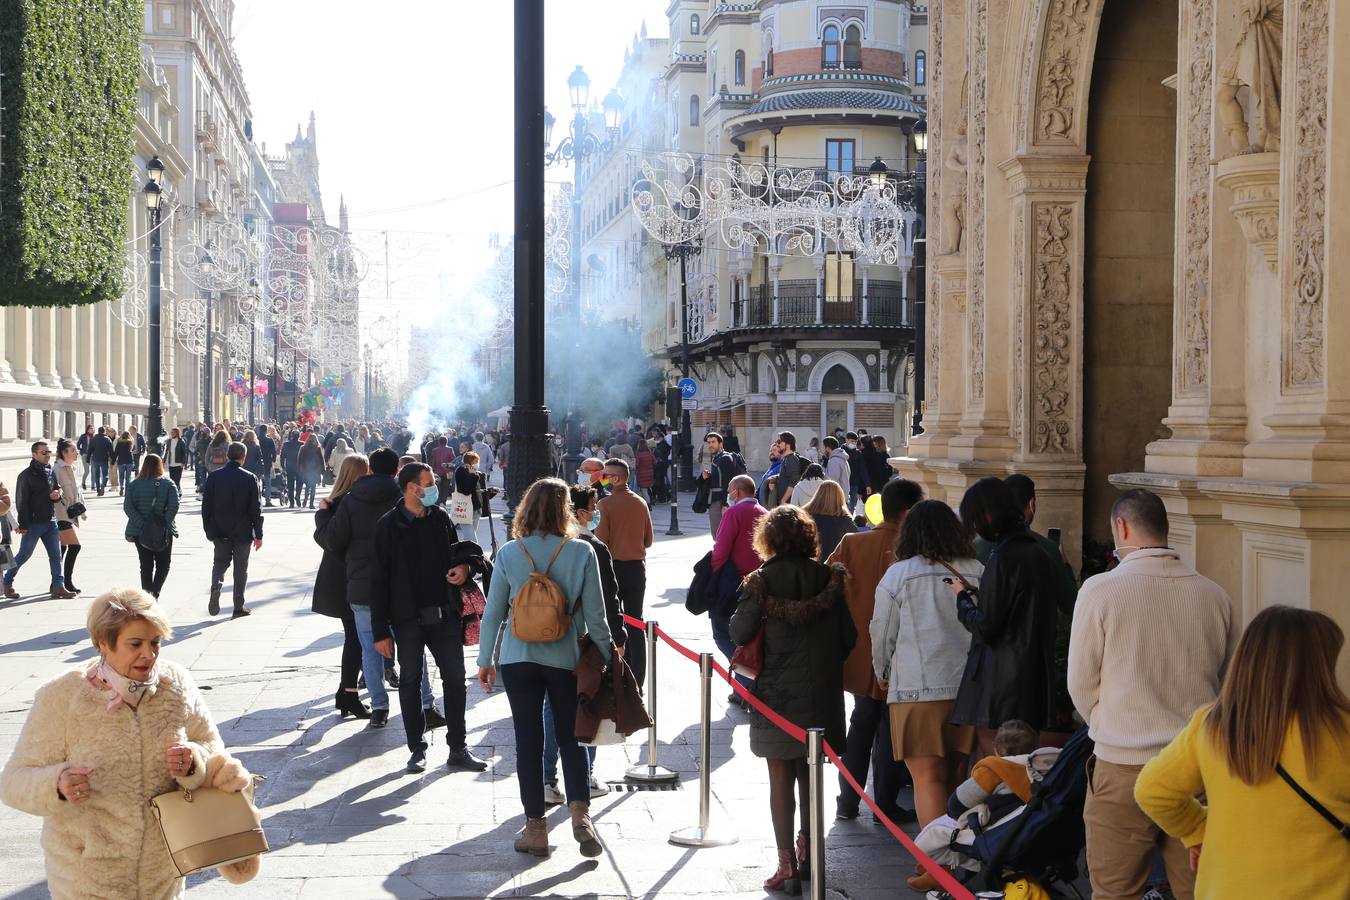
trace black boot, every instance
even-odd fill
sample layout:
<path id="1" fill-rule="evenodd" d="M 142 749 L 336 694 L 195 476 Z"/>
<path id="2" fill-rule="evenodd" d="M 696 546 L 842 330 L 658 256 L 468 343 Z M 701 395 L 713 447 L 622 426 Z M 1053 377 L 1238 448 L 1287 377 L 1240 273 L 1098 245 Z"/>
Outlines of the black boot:
<path id="1" fill-rule="evenodd" d="M 372 711 L 361 702 L 357 693 L 349 690 L 339 689 L 335 696 L 335 706 L 342 720 L 349 716 L 359 719 L 369 719 Z"/>

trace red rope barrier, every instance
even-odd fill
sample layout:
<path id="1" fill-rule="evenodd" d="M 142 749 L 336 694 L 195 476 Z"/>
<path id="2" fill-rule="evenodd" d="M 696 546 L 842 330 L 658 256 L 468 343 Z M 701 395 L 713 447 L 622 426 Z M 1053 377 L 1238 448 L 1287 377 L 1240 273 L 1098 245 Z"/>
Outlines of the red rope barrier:
<path id="1" fill-rule="evenodd" d="M 955 900 L 974 900 L 973 894 L 953 876 L 924 853 L 902 829 L 881 811 L 877 803 L 858 783 L 828 742 L 824 742 L 824 753 L 892 836 L 897 839 L 914 860 L 925 868 Z M 806 731 L 777 713 L 744 687 L 721 663 L 713 660 L 713 670 L 728 683 L 736 693 L 778 728 L 799 742 L 806 743 Z M 699 662 L 699 655 L 672 638 L 658 626 L 655 633 L 670 647 L 692 661 Z M 625 614 L 625 623 L 633 627 L 646 630 L 646 623 Z"/>

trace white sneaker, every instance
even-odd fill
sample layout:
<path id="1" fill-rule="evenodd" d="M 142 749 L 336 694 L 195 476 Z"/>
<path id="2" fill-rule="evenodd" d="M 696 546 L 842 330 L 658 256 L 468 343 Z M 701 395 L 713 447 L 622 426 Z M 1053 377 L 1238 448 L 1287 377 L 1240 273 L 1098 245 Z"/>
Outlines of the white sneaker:
<path id="1" fill-rule="evenodd" d="M 592 775 L 589 784 L 589 795 L 591 799 L 606 795 L 612 791 L 609 785 L 599 781 Z"/>
<path id="2" fill-rule="evenodd" d="M 566 798 L 559 790 L 556 783 L 550 782 L 546 782 L 544 789 L 544 798 L 546 805 L 551 806 L 562 805 L 566 803 Z"/>

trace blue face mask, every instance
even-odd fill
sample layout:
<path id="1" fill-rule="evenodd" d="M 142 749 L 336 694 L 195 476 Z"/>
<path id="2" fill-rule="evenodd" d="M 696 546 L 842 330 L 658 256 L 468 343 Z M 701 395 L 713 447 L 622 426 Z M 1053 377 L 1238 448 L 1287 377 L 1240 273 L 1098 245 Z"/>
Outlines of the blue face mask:
<path id="1" fill-rule="evenodd" d="M 424 507 L 431 507 L 437 504 L 439 497 L 438 487 L 435 485 L 423 488 L 423 493 L 420 498 L 420 501 Z"/>
<path id="2" fill-rule="evenodd" d="M 590 531 L 595 531 L 600 523 L 601 517 L 600 511 L 597 508 L 592 514 L 587 526 Z"/>

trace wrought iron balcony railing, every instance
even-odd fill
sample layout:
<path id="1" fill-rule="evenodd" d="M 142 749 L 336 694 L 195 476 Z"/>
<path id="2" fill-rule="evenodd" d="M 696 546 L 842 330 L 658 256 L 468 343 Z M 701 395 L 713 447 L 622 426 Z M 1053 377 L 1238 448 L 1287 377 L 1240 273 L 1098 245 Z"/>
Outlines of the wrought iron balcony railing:
<path id="1" fill-rule="evenodd" d="M 913 325 L 913 300 L 902 296 L 901 286 L 898 282 L 871 280 L 866 283 L 854 281 L 852 294 L 832 295 L 819 293 L 816 280 L 811 279 L 778 280 L 776 293 L 773 285 L 757 286 L 751 289 L 750 296 L 739 303 L 735 315 L 735 327 L 749 329 L 853 326 L 904 327 Z"/>

